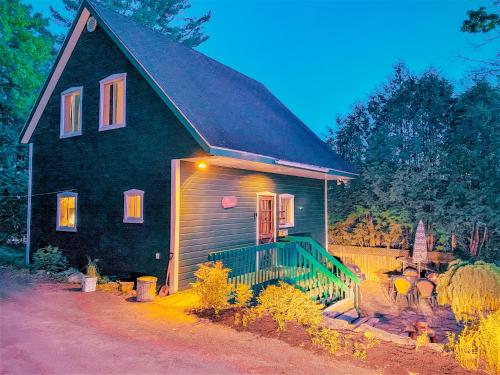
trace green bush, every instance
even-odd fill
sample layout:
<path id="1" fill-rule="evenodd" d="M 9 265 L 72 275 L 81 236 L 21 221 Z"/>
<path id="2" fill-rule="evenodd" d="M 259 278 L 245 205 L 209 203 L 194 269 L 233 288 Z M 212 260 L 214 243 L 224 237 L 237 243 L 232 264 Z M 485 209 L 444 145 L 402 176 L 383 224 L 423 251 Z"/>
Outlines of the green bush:
<path id="1" fill-rule="evenodd" d="M 450 306 L 457 320 L 468 321 L 472 321 L 500 309 L 500 268 L 494 264 L 486 263 L 480 261 L 471 263 L 458 260 L 449 264 L 448 271 L 440 275 L 437 282 L 437 291 L 438 303 Z"/>
<path id="2" fill-rule="evenodd" d="M 50 273 L 58 273 L 67 269 L 68 265 L 67 259 L 61 252 L 58 247 L 54 247 L 50 245 L 43 248 L 38 249 L 33 255 L 33 269 L 36 271 L 40 270 L 44 270 Z"/>
<path id="3" fill-rule="evenodd" d="M 321 305 L 317 304 L 313 301 L 304 293 L 298 289 L 286 283 L 280 282 L 279 285 L 272 285 L 267 287 L 258 297 L 258 305 L 256 308 L 260 315 L 267 314 L 271 316 L 274 321 L 278 324 L 278 330 L 284 330 L 286 322 L 295 322 L 308 327 L 317 327 L 322 320 Z"/>
<path id="4" fill-rule="evenodd" d="M 232 291 L 232 287 L 227 280 L 230 269 L 224 267 L 221 262 L 217 262 L 214 264 L 201 264 L 196 272 L 195 271 L 196 282 L 191 284 L 194 291 L 200 298 L 199 307 L 202 309 L 213 309 L 217 315 L 222 310 L 228 307 L 228 300 Z"/>
<path id="5" fill-rule="evenodd" d="M 482 317 L 478 322 L 474 322 L 467 325 L 459 335 L 451 334 L 448 337 L 448 347 L 453 353 L 458 363 L 463 367 L 469 370 L 478 370 L 483 365 L 488 373 L 493 374 L 500 374 L 500 310 L 485 317 Z"/>
<path id="6" fill-rule="evenodd" d="M 0 246 L 0 265 L 15 266 L 13 267 L 20 268 L 25 267 L 25 256 L 24 249 L 4 246 Z"/>
<path id="7" fill-rule="evenodd" d="M 234 291 L 234 297 L 235 301 L 234 305 L 237 307 L 247 307 L 253 297 L 253 292 L 250 287 L 246 284 L 238 284 Z"/>

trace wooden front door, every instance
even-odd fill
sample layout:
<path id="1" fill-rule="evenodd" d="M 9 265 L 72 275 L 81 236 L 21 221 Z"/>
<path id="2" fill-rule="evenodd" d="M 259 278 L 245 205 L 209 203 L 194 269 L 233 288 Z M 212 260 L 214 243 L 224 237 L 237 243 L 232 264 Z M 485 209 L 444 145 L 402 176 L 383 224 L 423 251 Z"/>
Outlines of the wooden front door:
<path id="1" fill-rule="evenodd" d="M 275 241 L 275 197 L 270 195 L 258 195 L 258 213 L 257 234 L 258 244 L 270 243 Z"/>

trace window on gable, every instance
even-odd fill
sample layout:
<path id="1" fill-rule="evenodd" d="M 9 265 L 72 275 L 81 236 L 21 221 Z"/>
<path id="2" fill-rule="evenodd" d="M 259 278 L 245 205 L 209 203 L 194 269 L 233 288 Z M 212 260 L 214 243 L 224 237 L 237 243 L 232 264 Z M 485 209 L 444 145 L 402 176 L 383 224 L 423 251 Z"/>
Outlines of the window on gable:
<path id="1" fill-rule="evenodd" d="M 56 229 L 59 231 L 69 231 L 76 232 L 77 222 L 77 198 L 78 194 L 70 192 L 62 192 L 57 195 L 57 222 Z"/>
<path id="2" fill-rule="evenodd" d="M 126 112 L 126 74 L 124 73 L 110 76 L 100 81 L 100 113 L 99 130 L 106 130 L 118 128 L 125 126 Z"/>
<path id="3" fill-rule="evenodd" d="M 279 224 L 280 228 L 294 227 L 294 196 L 289 194 L 279 194 Z"/>
<path id="4" fill-rule="evenodd" d="M 144 192 L 136 189 L 132 189 L 124 192 L 124 214 L 123 223 L 143 223 L 143 208 Z"/>
<path id="5" fill-rule="evenodd" d="M 61 95 L 61 113 L 60 136 L 62 138 L 81 135 L 82 123 L 82 99 L 83 87 L 75 87 L 64 91 Z"/>

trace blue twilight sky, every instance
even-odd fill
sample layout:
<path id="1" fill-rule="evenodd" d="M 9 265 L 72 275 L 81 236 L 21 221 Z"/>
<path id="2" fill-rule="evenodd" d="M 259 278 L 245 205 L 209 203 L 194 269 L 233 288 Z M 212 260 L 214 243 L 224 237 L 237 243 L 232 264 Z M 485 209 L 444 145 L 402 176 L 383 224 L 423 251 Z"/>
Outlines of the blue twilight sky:
<path id="1" fill-rule="evenodd" d="M 460 32 L 460 27 L 467 10 L 477 8 L 482 2 L 477 0 L 253 0 L 190 0 L 193 6 L 189 14 L 199 14 L 212 9 L 212 21 L 205 27 L 210 39 L 198 48 L 202 52 L 262 82 L 286 105 L 318 134 L 323 137 L 328 126 L 334 126 L 336 116 L 347 113 L 356 101 L 363 100 L 388 77 L 395 62 L 403 60 L 412 71 L 419 73 L 430 67 L 435 68 L 460 88 L 467 83 L 462 80 L 470 67 L 460 56 L 464 55 L 476 58 L 487 55 L 488 51 L 474 51 L 472 47 L 477 38 Z M 28 0 L 36 10 L 48 14 L 49 4 L 59 9 L 63 6 L 61 0 Z"/>

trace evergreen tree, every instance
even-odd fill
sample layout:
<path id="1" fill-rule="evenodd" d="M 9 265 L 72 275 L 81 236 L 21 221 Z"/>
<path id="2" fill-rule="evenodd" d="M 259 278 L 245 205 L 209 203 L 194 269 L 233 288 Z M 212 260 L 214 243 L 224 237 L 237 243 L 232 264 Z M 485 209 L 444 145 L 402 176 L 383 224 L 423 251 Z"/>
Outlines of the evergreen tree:
<path id="1" fill-rule="evenodd" d="M 96 0 L 101 4 L 123 15 L 128 16 L 154 30 L 155 30 L 191 47 L 196 47 L 208 39 L 208 37 L 203 30 L 205 23 L 209 21 L 211 17 L 210 11 L 199 17 L 182 17 L 182 14 L 192 6 L 188 0 Z M 63 0 L 63 6 L 70 16 L 66 16 L 51 6 L 50 8 L 53 18 L 59 24 L 66 27 L 70 26 L 80 3 L 78 0 Z"/>
<path id="2" fill-rule="evenodd" d="M 365 228 L 371 228 L 366 223 L 381 221 L 380 214 L 384 213 L 384 220 L 399 225 L 402 230 L 422 219 L 425 223 L 429 250 L 444 250 L 459 249 L 491 260 L 499 258 L 499 178 L 498 174 L 500 142 L 498 89 L 481 80 L 463 94 L 455 97 L 451 84 L 432 70 L 418 76 L 411 74 L 401 63 L 395 66 L 393 77 L 364 103 L 358 103 L 349 114 L 337 120 L 338 131 L 331 130 L 327 142 L 358 170 L 359 177 L 346 185 L 330 186 L 330 208 L 334 232 L 345 242 L 348 238 L 361 244 L 359 229 L 362 221 Z"/>
<path id="3" fill-rule="evenodd" d="M 444 154 L 443 174 L 446 179 L 446 188 L 443 193 L 443 198 L 446 209 L 445 223 L 457 242 L 457 246 L 462 249 L 467 249 L 471 255 L 478 255 L 489 260 L 499 259 L 500 195 L 500 90 L 483 81 L 477 81 L 474 86 L 459 96 L 455 109 L 454 120 L 448 136 Z"/>

